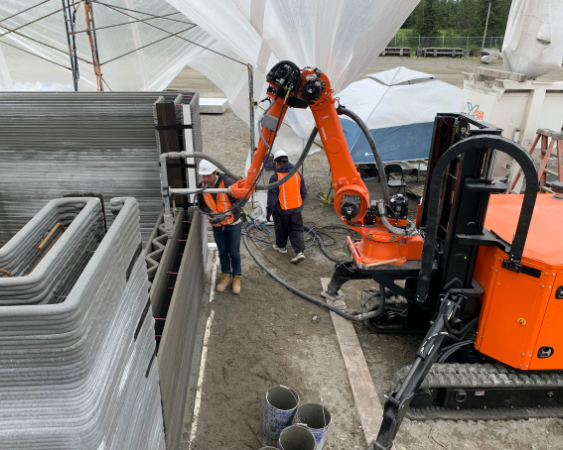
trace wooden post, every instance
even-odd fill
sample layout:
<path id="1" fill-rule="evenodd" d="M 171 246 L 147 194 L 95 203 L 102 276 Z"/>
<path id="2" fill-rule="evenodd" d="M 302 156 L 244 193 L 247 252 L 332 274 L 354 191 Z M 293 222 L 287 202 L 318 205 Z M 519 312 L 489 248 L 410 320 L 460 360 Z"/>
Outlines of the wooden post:
<path id="1" fill-rule="evenodd" d="M 482 45 L 482 49 L 486 48 L 485 47 L 485 42 L 487 31 L 489 19 L 491 8 L 492 2 L 489 2 L 488 10 L 485 27 Z"/>

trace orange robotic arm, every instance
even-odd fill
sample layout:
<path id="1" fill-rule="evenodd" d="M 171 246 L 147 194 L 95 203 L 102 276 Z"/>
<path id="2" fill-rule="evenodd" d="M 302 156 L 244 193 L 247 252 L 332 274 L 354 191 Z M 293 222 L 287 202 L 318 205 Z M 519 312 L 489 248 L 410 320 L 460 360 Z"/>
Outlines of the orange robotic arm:
<path id="1" fill-rule="evenodd" d="M 371 211 L 384 217 L 377 223 L 366 224 L 366 213 L 370 212 L 370 198 L 368 190 L 354 164 L 348 148 L 335 105 L 335 99 L 327 76 L 319 70 L 307 68 L 302 71 L 292 62 L 282 61 L 272 68 L 268 75 L 267 79 L 270 84 L 268 91 L 272 104 L 262 119 L 261 138 L 246 178 L 238 181 L 230 187 L 231 195 L 237 198 L 247 198 L 253 191 L 262 164 L 289 107 L 304 108 L 309 107 L 313 114 L 331 170 L 334 193 L 334 207 L 338 215 L 345 224 L 362 235 L 362 241 L 354 243 L 348 238 L 349 247 L 358 267 L 363 268 L 383 264 L 403 264 L 408 260 L 419 259 L 422 247 L 422 239 L 417 235 L 400 234 L 402 230 L 395 227 L 396 233 L 392 233 L 381 221 L 400 227 L 406 225 L 406 220 L 387 219 L 384 215 L 377 212 L 386 208 L 371 206 Z"/>

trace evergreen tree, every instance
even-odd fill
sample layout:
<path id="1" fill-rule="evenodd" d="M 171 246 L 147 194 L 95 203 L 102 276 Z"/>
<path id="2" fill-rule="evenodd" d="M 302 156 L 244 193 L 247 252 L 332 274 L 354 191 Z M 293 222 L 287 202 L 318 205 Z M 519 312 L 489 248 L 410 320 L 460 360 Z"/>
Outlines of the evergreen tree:
<path id="1" fill-rule="evenodd" d="M 470 36 L 483 36 L 489 2 L 492 2 L 487 36 L 504 36 L 509 12 L 512 0 L 421 0 L 413 12 L 405 22 L 401 28 L 414 29 L 415 33 L 424 36 L 436 36 L 443 32 L 449 35 Z"/>
<path id="2" fill-rule="evenodd" d="M 413 12 L 414 28 L 416 33 L 422 36 L 438 36 L 440 27 L 439 18 L 440 0 L 421 0 L 419 4 Z"/>

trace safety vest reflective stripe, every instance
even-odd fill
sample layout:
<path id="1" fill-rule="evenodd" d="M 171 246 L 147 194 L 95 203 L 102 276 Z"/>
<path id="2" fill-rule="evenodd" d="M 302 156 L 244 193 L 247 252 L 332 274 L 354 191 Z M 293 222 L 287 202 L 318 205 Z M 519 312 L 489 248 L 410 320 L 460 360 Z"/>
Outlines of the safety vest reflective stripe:
<path id="1" fill-rule="evenodd" d="M 207 193 L 203 193 L 204 200 L 209 208 L 214 212 L 221 213 L 221 212 L 229 210 L 232 206 L 227 194 L 225 193 L 221 193 L 217 194 L 217 203 L 214 199 L 212 195 Z M 220 223 L 213 226 L 220 226 L 232 224 L 234 221 L 234 215 L 230 214 L 227 218 Z M 226 188 L 223 181 L 219 184 L 218 188 Z"/>
<path id="2" fill-rule="evenodd" d="M 293 176 L 279 187 L 279 199 L 281 208 L 284 210 L 299 208 L 302 204 L 301 189 L 301 177 L 297 171 Z M 282 173 L 278 172 L 278 181 L 282 179 L 287 173 Z"/>

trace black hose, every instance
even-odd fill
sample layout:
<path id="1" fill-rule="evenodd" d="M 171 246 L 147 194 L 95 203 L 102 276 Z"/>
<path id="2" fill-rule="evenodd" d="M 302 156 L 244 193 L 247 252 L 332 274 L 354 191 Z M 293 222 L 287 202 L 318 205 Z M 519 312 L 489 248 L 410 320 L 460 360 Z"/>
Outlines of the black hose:
<path id="1" fill-rule="evenodd" d="M 356 315 L 350 315 L 331 305 L 323 301 L 317 299 L 297 289 L 278 277 L 259 260 L 250 247 L 247 236 L 243 236 L 246 249 L 260 268 L 262 268 L 269 276 L 289 290 L 295 294 L 317 305 L 328 309 L 346 319 L 356 321 L 361 321 L 375 317 L 378 315 L 378 311 L 374 311 L 367 313 Z"/>
<path id="2" fill-rule="evenodd" d="M 479 318 L 480 317 L 476 317 L 467 323 L 463 328 L 458 331 L 452 329 L 449 323 L 447 316 L 444 313 L 443 317 L 444 323 L 446 328 L 449 333 L 458 337 L 461 338 L 465 337 L 465 335 L 469 332 L 471 328 L 478 324 Z"/>
<path id="3" fill-rule="evenodd" d="M 383 198 L 386 205 L 390 205 L 390 198 L 388 186 L 384 171 L 384 166 L 379 152 L 374 139 L 366 125 L 360 117 L 352 111 L 341 105 L 339 105 L 336 112 L 340 115 L 345 115 L 349 117 L 358 125 L 365 136 L 371 149 L 379 175 L 383 193 Z"/>
<path id="4" fill-rule="evenodd" d="M 406 219 L 407 225 L 406 230 L 394 226 L 390 224 L 386 217 L 386 208 L 383 202 L 378 202 L 378 213 L 379 211 L 381 221 L 388 231 L 397 235 L 404 236 L 409 236 L 415 233 L 416 229 L 416 225 L 408 219 Z"/>
<path id="5" fill-rule="evenodd" d="M 303 163 L 311 148 L 318 132 L 318 128 L 315 128 L 310 135 L 306 145 L 299 159 L 292 169 L 282 178 L 279 180 L 270 184 L 264 185 L 256 185 L 256 190 L 268 190 L 273 188 L 278 187 L 287 181 L 296 173 L 299 168 Z"/>
<path id="6" fill-rule="evenodd" d="M 350 262 L 343 260 L 339 260 L 335 258 L 328 254 L 324 246 L 324 242 L 322 237 L 318 231 L 317 233 L 317 241 L 318 239 L 320 249 L 324 256 L 331 261 L 337 264 L 339 264 L 345 262 Z"/>
<path id="7" fill-rule="evenodd" d="M 384 309 L 386 297 L 386 292 L 385 287 L 381 284 L 379 284 L 380 299 L 380 303 L 376 311 L 377 315 L 378 316 L 382 314 Z"/>

